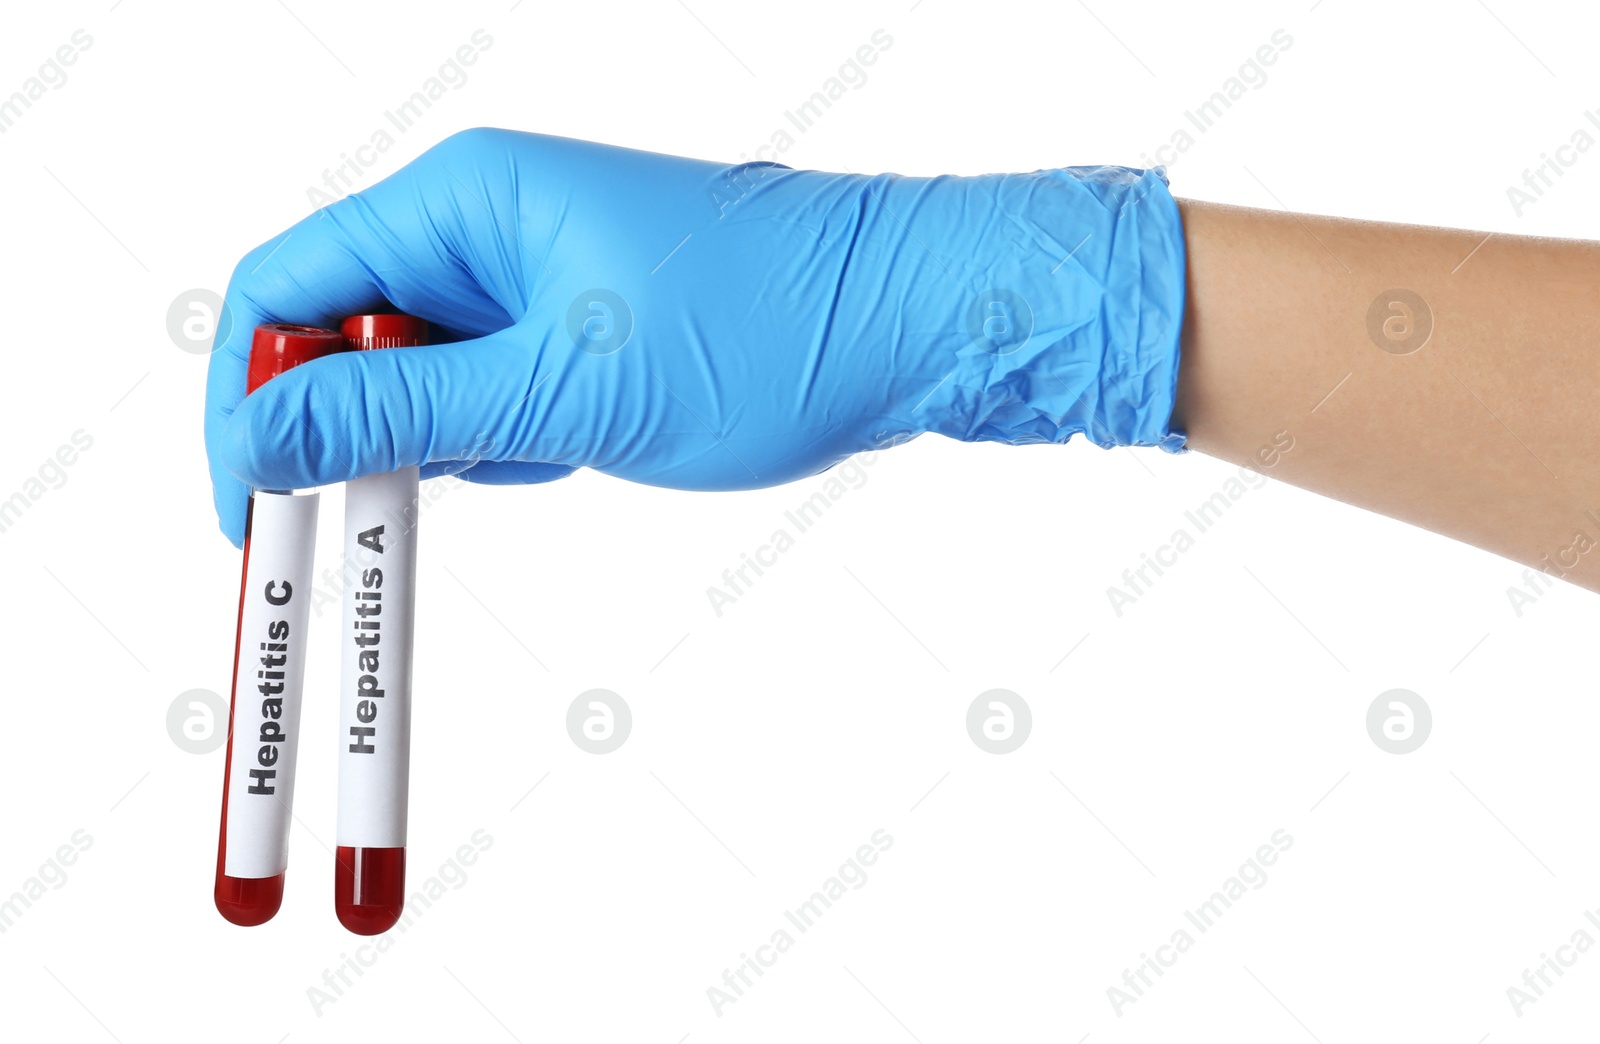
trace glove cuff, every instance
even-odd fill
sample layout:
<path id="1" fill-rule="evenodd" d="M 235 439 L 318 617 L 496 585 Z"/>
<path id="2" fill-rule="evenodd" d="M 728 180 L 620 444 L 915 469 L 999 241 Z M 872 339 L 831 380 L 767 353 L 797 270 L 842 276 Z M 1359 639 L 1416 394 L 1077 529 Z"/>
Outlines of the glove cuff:
<path id="1" fill-rule="evenodd" d="M 964 441 L 1064 442 L 1079 433 L 1101 447 L 1158 446 L 1170 452 L 1182 452 L 1187 434 L 1169 427 L 1176 395 L 1185 294 L 1186 256 L 1180 212 L 1168 189 L 1165 170 L 1102 166 L 1069 168 L 996 178 L 992 196 L 1009 231 L 989 260 L 992 278 L 1003 285 L 980 293 L 967 315 L 968 346 L 962 349 L 946 394 L 953 425 L 939 429 Z"/>

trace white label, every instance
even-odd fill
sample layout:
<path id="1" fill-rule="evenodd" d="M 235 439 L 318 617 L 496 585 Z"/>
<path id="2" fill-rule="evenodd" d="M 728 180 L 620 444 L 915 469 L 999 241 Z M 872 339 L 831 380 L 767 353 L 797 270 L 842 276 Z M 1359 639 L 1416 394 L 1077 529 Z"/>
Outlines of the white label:
<path id="1" fill-rule="evenodd" d="M 224 874 L 240 878 L 269 878 L 285 872 L 300 725 L 318 496 L 256 492 L 253 500 L 243 579 L 230 734 L 231 751 L 225 833 Z"/>
<path id="2" fill-rule="evenodd" d="M 418 468 L 412 467 L 393 473 L 363 477 L 347 483 L 344 549 L 347 579 L 343 613 L 337 837 L 339 847 L 405 847 L 406 841 L 418 498 Z"/>

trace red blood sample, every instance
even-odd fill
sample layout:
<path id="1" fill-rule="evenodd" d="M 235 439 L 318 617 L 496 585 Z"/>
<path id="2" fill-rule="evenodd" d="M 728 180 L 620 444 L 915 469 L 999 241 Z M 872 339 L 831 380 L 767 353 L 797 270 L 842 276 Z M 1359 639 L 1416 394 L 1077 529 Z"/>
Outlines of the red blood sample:
<path id="1" fill-rule="evenodd" d="M 340 922 L 351 932 L 362 935 L 377 935 L 396 925 L 402 915 L 405 901 L 405 848 L 397 847 L 350 846 L 339 844 L 336 855 L 335 908 Z M 348 316 L 340 326 L 346 349 L 359 351 L 420 346 L 428 343 L 428 323 L 420 318 L 398 314 Z M 408 786 L 403 762 L 397 778 L 384 782 L 403 791 Z M 385 612 L 405 611 L 406 607 L 391 605 Z M 409 679 L 409 663 L 403 673 Z"/>
<path id="2" fill-rule="evenodd" d="M 226 861 L 230 780 L 234 753 L 234 723 L 238 708 L 238 677 L 243 635 L 244 611 L 249 580 L 255 503 L 253 494 L 247 510 L 233 676 L 214 896 L 215 905 L 225 919 L 240 926 L 257 926 L 271 919 L 281 907 L 286 872 L 266 877 L 253 878 L 229 876 L 226 872 Z M 335 331 L 273 323 L 255 329 L 247 375 L 247 394 L 252 393 L 272 378 L 301 363 L 343 350 L 343 341 Z"/>

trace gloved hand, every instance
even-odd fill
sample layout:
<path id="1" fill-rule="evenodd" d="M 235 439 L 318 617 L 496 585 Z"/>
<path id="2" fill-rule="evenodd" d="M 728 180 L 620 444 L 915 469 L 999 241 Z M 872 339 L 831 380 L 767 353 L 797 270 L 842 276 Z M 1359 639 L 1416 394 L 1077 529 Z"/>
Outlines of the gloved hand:
<path id="1" fill-rule="evenodd" d="M 657 486 L 724 490 L 774 485 L 818 473 L 852 454 L 933 431 L 962 441 L 1063 442 L 1079 431 L 1101 446 L 1155 445 L 1177 452 L 1184 435 L 1170 431 L 1186 280 L 1179 213 L 1160 172 L 1085 166 L 1014 175 L 921 178 L 800 172 L 772 163 L 725 165 L 526 133 L 481 129 L 454 135 L 384 181 L 320 210 L 241 260 L 226 292 L 227 329 L 211 357 L 205 434 L 221 528 L 236 545 L 242 540 L 246 488 L 303 489 L 421 462 L 425 477 L 457 470 L 465 480 L 496 484 L 550 481 L 582 466 Z M 264 321 L 326 326 L 384 303 L 431 321 L 458 343 L 329 357 L 291 370 L 244 399 L 251 330 Z"/>

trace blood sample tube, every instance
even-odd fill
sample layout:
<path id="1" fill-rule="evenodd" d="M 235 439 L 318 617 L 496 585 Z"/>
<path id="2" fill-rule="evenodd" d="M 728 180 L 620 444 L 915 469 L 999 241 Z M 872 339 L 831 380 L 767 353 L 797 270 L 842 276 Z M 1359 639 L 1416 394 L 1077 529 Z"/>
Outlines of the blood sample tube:
<path id="1" fill-rule="evenodd" d="M 251 493 L 247 511 L 214 899 L 223 918 L 242 927 L 262 924 L 278 913 L 283 897 L 299 735 L 318 494 L 258 490 Z M 247 373 L 247 395 L 294 366 L 343 350 L 341 335 L 331 330 L 275 324 L 255 328 Z"/>
<path id="2" fill-rule="evenodd" d="M 368 476 L 347 482 L 344 545 L 346 580 L 343 623 L 335 904 L 338 919 L 351 933 L 374 935 L 389 930 L 402 916 L 405 899 L 405 853 L 407 818 L 419 469 L 414 465 L 389 473 Z M 345 318 L 341 330 L 348 350 L 418 347 L 428 341 L 427 322 L 407 315 L 362 315 Z"/>

